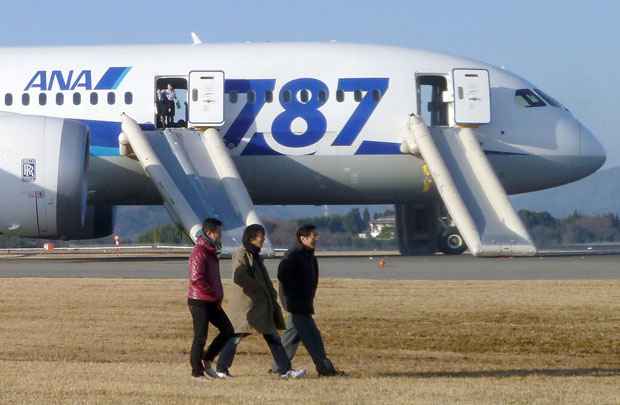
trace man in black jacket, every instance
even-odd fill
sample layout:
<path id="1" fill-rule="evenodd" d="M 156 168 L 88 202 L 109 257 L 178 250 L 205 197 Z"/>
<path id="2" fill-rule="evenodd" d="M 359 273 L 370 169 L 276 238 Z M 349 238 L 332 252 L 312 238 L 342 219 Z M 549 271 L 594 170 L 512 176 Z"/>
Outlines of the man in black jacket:
<path id="1" fill-rule="evenodd" d="M 298 229 L 296 246 L 290 249 L 280 263 L 278 270 L 279 289 L 284 309 L 289 313 L 286 322 L 286 329 L 282 337 L 282 342 L 289 358 L 292 360 L 300 342 L 304 344 L 316 367 L 319 376 L 329 376 L 342 375 L 334 367 L 326 354 L 321 334 L 313 318 L 314 310 L 314 301 L 319 279 L 319 271 L 318 262 L 314 253 L 317 241 L 319 236 L 314 225 L 304 225 Z"/>

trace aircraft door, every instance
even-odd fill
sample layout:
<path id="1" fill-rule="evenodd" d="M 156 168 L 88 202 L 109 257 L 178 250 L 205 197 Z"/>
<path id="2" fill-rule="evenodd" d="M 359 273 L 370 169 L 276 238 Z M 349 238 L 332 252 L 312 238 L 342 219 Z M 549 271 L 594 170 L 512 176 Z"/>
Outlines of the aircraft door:
<path id="1" fill-rule="evenodd" d="M 155 81 L 154 102 L 156 114 L 155 121 L 157 128 L 182 127 L 187 127 L 187 105 L 188 81 L 186 76 L 156 76 Z"/>
<path id="2" fill-rule="evenodd" d="M 221 127 L 224 123 L 224 71 L 193 71 L 189 73 L 189 88 L 188 113 L 190 126 L 199 127 Z"/>
<path id="3" fill-rule="evenodd" d="M 454 110 L 454 120 L 457 125 L 471 125 L 488 124 L 491 120 L 491 111 L 490 90 L 489 71 L 482 69 L 453 69 Z"/>
<path id="4" fill-rule="evenodd" d="M 447 75 L 437 74 L 418 74 L 416 77 L 416 82 L 417 104 L 418 114 L 428 126 L 450 126 L 452 109 L 450 107 L 451 101 L 449 96 Z"/>

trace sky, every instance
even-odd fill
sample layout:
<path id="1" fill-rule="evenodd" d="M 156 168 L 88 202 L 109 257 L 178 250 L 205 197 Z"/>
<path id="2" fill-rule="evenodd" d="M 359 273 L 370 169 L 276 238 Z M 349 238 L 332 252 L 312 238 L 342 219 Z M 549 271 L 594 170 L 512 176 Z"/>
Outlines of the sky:
<path id="1" fill-rule="evenodd" d="M 607 167 L 620 165 L 620 98 L 615 92 L 620 90 L 620 18 L 620 0 L 565 1 L 549 0 L 492 1 L 488 0 L 450 1 L 379 0 L 371 1 L 328 0 L 212 1 L 109 0 L 99 1 L 3 1 L 0 46 L 148 43 L 188 43 L 191 31 L 198 32 L 205 42 L 272 41 L 340 41 L 385 44 L 442 51 L 477 59 L 503 67 L 529 80 L 566 105 L 602 142 L 608 153 Z"/>

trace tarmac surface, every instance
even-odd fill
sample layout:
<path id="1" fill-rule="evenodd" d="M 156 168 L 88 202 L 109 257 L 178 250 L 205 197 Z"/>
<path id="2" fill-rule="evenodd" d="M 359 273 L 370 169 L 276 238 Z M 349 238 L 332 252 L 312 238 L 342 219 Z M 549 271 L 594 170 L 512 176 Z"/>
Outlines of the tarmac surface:
<path id="1" fill-rule="evenodd" d="M 384 258 L 384 266 L 379 265 L 382 257 L 323 257 L 319 259 L 322 277 L 389 280 L 551 280 L 620 279 L 620 255 L 551 256 L 528 258 L 476 258 L 468 255 L 458 256 L 435 255 L 414 257 L 388 256 Z M 35 260 L 7 259 L 0 260 L 0 278 L 5 277 L 100 278 L 178 279 L 187 277 L 187 259 L 178 257 L 160 258 L 119 258 L 112 257 L 103 259 L 81 259 L 65 260 L 58 258 L 52 260 L 40 259 Z M 225 259 L 221 261 L 222 276 L 228 279 L 231 275 L 231 262 Z M 277 270 L 278 259 L 267 259 L 266 264 L 273 278 Z"/>

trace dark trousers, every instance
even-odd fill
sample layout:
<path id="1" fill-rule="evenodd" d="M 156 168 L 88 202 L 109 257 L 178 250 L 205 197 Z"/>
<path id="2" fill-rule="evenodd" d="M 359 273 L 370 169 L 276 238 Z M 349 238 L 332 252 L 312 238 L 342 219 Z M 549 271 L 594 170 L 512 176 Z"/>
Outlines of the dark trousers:
<path id="1" fill-rule="evenodd" d="M 165 118 L 166 124 L 165 122 L 166 127 L 172 127 L 174 123 L 174 119 L 176 112 L 176 106 L 174 101 L 166 100 L 164 102 L 165 109 L 164 112 Z"/>
<path id="2" fill-rule="evenodd" d="M 291 363 L 283 346 L 280 336 L 276 333 L 272 334 L 263 334 L 264 339 L 268 345 L 273 357 L 274 363 L 273 369 L 280 374 L 283 374 L 292 369 Z M 230 338 L 221 352 L 218 359 L 217 370 L 223 372 L 229 370 L 233 363 L 237 348 L 242 338 L 247 336 L 247 334 L 237 334 Z"/>
<path id="3" fill-rule="evenodd" d="M 191 349 L 190 360 L 192 371 L 192 375 L 199 376 L 204 374 L 204 369 L 203 360 L 209 362 L 213 361 L 220 352 L 226 343 L 234 334 L 234 329 L 229 319 L 224 311 L 219 304 L 204 301 L 188 300 L 188 304 L 193 320 L 193 324 L 194 336 Z M 209 322 L 219 329 L 218 335 L 209 346 L 205 353 L 204 349 L 207 340 L 208 328 Z"/>
<path id="4" fill-rule="evenodd" d="M 322 337 L 320 331 L 311 315 L 294 314 L 288 313 L 286 324 L 286 329 L 282 336 L 282 342 L 288 358 L 292 361 L 297 351 L 299 344 L 302 343 L 310 355 L 319 374 L 328 374 L 334 372 L 334 366 L 327 357 Z"/>
<path id="5" fill-rule="evenodd" d="M 173 125 L 175 122 L 176 106 L 174 102 L 172 102 L 169 107 L 169 111 L 168 126 L 173 126 Z"/>

